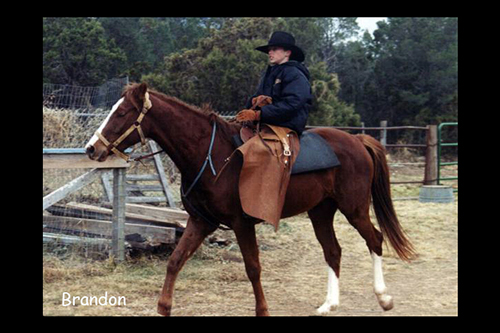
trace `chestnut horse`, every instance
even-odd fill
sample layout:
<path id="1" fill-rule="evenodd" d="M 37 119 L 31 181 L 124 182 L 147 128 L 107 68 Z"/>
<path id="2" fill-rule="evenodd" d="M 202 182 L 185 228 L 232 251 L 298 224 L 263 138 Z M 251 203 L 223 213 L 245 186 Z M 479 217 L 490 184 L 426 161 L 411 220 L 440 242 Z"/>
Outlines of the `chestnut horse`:
<path id="1" fill-rule="evenodd" d="M 175 281 L 180 270 L 206 237 L 221 224 L 233 229 L 242 253 L 247 274 L 255 294 L 257 315 L 269 315 L 268 308 L 261 283 L 261 269 L 255 231 L 255 224 L 261 222 L 243 213 L 239 197 L 238 182 L 243 158 L 232 158 L 215 183 L 215 176 L 222 168 L 235 148 L 230 138 L 239 132 L 241 125 L 225 121 L 214 113 L 203 111 L 179 100 L 148 89 L 146 83 L 129 85 L 106 119 L 86 146 L 87 155 L 94 160 L 103 161 L 112 153 L 127 158 L 122 151 L 147 137 L 156 141 L 175 163 L 182 175 L 182 201 L 189 215 L 187 226 L 178 244 L 168 261 L 165 281 L 158 303 L 158 312 L 163 315 L 170 315 Z M 401 259 L 409 261 L 416 255 L 413 248 L 398 222 L 391 199 L 388 168 L 383 147 L 378 141 L 367 135 L 353 135 L 332 128 L 315 128 L 315 132 L 322 136 L 333 148 L 341 163 L 341 167 L 293 175 L 290 181 L 282 214 L 283 219 L 307 211 L 312 222 L 315 234 L 322 247 L 328 268 L 328 282 L 326 300 L 317 310 L 321 315 L 339 306 L 339 280 L 341 251 L 333 226 L 334 213 L 339 209 L 365 241 L 373 260 L 374 280 L 374 291 L 381 307 L 386 311 L 393 307 L 392 297 L 388 295 L 382 272 L 382 243 L 385 236 Z M 376 229 L 370 221 L 369 210 L 371 198 L 381 232 Z"/>

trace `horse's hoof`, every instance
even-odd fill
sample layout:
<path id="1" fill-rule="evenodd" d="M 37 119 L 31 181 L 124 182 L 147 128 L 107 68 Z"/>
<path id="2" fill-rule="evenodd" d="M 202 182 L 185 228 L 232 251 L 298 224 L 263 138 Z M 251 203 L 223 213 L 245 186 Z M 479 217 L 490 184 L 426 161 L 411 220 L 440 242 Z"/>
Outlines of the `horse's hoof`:
<path id="1" fill-rule="evenodd" d="M 268 310 L 263 310 L 265 311 L 258 311 L 256 312 L 256 316 L 270 316 Z"/>
<path id="2" fill-rule="evenodd" d="M 159 314 L 163 316 L 170 316 L 171 314 L 171 305 L 165 305 L 158 303 L 157 311 L 158 313 Z"/>
<path id="3" fill-rule="evenodd" d="M 324 315 L 330 312 L 331 311 L 336 311 L 338 307 L 338 304 L 331 304 L 327 302 L 326 301 L 323 305 L 316 310 L 319 315 Z"/>
<path id="4" fill-rule="evenodd" d="M 394 304 L 392 296 L 384 294 L 382 295 L 377 295 L 379 304 L 383 309 L 384 311 L 388 311 L 392 309 L 394 306 Z"/>

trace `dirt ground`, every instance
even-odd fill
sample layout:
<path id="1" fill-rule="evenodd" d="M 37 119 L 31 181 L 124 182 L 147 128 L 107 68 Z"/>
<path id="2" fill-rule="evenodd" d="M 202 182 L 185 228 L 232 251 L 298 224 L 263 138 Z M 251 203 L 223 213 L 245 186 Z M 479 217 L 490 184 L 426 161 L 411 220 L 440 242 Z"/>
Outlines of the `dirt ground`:
<path id="1" fill-rule="evenodd" d="M 340 305 L 337 311 L 331 312 L 328 316 L 458 316 L 458 196 L 455 194 L 455 202 L 451 204 L 424 204 L 417 201 L 396 201 L 395 205 L 398 216 L 419 254 L 419 258 L 409 264 L 398 259 L 393 251 L 385 246 L 383 264 L 386 284 L 390 295 L 394 298 L 394 309 L 385 313 L 380 307 L 372 290 L 373 276 L 371 258 L 363 240 L 341 213 L 336 213 L 335 228 L 342 251 L 340 283 Z M 44 254 L 43 273 L 43 315 L 50 316 L 156 316 L 156 303 L 163 283 L 167 259 L 153 258 L 134 259 L 117 266 L 108 261 L 92 261 L 74 257 L 63 260 L 52 255 Z M 323 302 L 326 295 L 327 271 L 320 245 L 315 238 L 312 226 L 306 214 L 281 221 L 280 229 L 275 233 L 270 225 L 260 224 L 257 229 L 262 269 L 262 281 L 271 316 L 317 316 L 315 311 Z M 253 316 L 255 303 L 251 285 L 246 276 L 241 255 L 232 231 L 219 231 L 214 235 L 232 241 L 229 246 L 219 246 L 206 241 L 184 268 L 177 279 L 172 316 Z M 62 296 L 64 292 L 77 296 L 102 296 L 107 292 L 109 296 L 126 296 L 126 306 L 90 306 L 78 305 L 62 306 Z"/>

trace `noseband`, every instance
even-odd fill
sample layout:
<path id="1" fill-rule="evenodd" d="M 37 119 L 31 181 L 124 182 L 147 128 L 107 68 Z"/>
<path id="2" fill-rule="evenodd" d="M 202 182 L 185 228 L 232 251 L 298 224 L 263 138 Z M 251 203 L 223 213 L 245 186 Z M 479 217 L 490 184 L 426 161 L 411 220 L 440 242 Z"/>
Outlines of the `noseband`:
<path id="1" fill-rule="evenodd" d="M 100 133 L 96 130 L 95 134 L 102 142 L 108 150 L 112 151 L 112 152 L 126 161 L 129 162 L 130 159 L 128 155 L 118 150 L 117 146 L 130 135 L 136 128 L 140 136 L 142 146 L 146 144 L 146 139 L 143 132 L 141 127 L 141 123 L 143 119 L 146 114 L 151 108 L 152 104 L 149 98 L 149 93 L 146 92 L 145 96 L 144 103 L 142 110 L 134 124 L 133 124 L 117 139 L 112 143 L 111 143 Z"/>

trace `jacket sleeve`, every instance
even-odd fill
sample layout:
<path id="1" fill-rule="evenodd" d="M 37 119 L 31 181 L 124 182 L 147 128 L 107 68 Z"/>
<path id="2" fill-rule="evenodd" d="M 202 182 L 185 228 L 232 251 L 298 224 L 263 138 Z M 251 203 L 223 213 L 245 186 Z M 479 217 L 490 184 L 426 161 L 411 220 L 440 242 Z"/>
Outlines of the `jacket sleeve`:
<path id="1" fill-rule="evenodd" d="M 262 107 L 261 118 L 261 122 L 268 123 L 286 122 L 295 116 L 299 109 L 301 109 L 306 103 L 311 95 L 309 82 L 305 76 L 297 70 L 284 77 L 282 94 L 282 98 L 278 101 L 273 101 L 273 104 Z"/>

